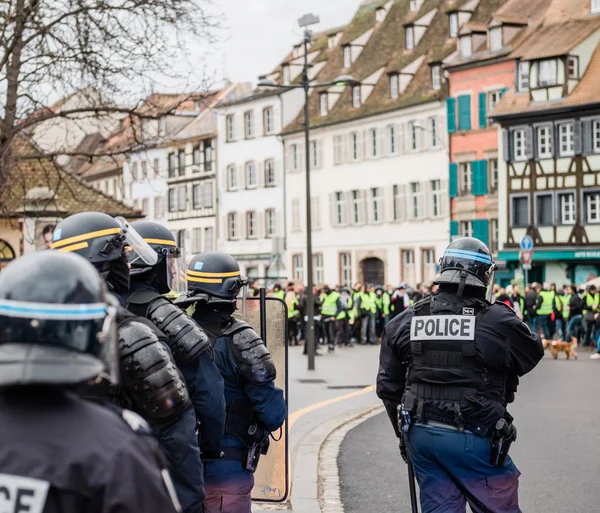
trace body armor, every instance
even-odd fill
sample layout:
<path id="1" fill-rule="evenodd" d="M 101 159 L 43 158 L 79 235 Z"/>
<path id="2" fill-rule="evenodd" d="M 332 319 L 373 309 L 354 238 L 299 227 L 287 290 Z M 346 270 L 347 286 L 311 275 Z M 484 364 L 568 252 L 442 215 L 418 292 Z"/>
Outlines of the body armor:
<path id="1" fill-rule="evenodd" d="M 223 331 L 223 335 L 232 336 L 232 353 L 237 364 L 244 377 L 250 382 L 254 384 L 263 384 L 274 380 L 276 376 L 276 372 L 275 365 L 269 352 L 264 342 L 254 330 L 247 323 L 234 319 Z"/>
<path id="2" fill-rule="evenodd" d="M 118 339 L 120 359 L 120 367 L 122 388 L 134 409 L 147 420 L 156 422 L 179 418 L 190 403 L 187 389 L 183 378 L 174 364 L 168 351 L 161 343 L 155 331 L 142 319 L 132 316 L 127 316 L 118 326 Z"/>
<path id="3" fill-rule="evenodd" d="M 135 314 L 148 319 L 153 323 L 166 335 L 168 344 L 175 360 L 178 365 L 186 365 L 192 362 L 204 351 L 211 349 L 211 345 L 209 339 L 202 329 L 178 307 L 158 293 L 150 290 L 141 290 L 133 293 L 128 300 L 127 308 Z"/>
<path id="4" fill-rule="evenodd" d="M 506 415 L 506 376 L 488 370 L 477 353 L 475 338 L 480 321 L 491 305 L 484 301 L 466 298 L 458 302 L 445 303 L 438 298 L 430 296 L 415 305 L 415 314 L 411 322 L 410 341 L 412 361 L 408 369 L 406 389 L 403 399 L 403 408 L 412 412 L 416 422 L 425 423 L 429 421 L 439 422 L 463 429 L 468 429 L 481 436 L 485 436 L 490 427 L 500 418 Z"/>

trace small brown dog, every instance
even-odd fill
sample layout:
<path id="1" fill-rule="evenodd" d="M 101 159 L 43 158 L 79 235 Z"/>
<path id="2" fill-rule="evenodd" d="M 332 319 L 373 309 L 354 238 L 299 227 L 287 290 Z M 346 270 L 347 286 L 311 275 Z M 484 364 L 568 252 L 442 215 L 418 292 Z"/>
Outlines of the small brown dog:
<path id="1" fill-rule="evenodd" d="M 577 346 L 577 338 L 573 337 L 572 338 L 571 342 L 557 341 L 550 340 L 544 339 L 542 341 L 544 349 L 549 349 L 553 359 L 557 359 L 560 352 L 565 352 L 567 361 L 571 356 L 576 360 L 578 356 L 575 350 Z"/>

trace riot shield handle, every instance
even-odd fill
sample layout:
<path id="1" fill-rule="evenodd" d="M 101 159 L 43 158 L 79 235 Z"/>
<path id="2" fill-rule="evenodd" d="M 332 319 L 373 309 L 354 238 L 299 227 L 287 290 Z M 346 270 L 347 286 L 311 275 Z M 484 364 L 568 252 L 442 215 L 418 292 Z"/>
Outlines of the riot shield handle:
<path id="1" fill-rule="evenodd" d="M 260 311 L 260 335 L 266 346 L 267 344 L 267 330 L 266 307 L 266 290 L 264 287 L 260 287 L 259 291 Z"/>

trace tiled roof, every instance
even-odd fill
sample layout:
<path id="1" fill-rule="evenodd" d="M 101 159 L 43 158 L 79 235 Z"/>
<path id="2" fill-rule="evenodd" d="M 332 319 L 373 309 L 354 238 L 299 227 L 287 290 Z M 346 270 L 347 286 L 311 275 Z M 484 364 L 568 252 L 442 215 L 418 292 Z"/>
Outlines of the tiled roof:
<path id="1" fill-rule="evenodd" d="M 417 13 L 411 13 L 407 0 L 398 0 L 393 3 L 383 22 L 375 23 L 375 9 L 386 4 L 384 0 L 362 5 L 344 32 L 340 44 L 334 49 L 329 50 L 329 58 L 327 64 L 317 76 L 318 82 L 329 82 L 341 75 L 351 75 L 357 80 L 368 83 L 368 78 L 383 70 L 371 94 L 359 108 L 352 107 L 351 88 L 346 86 L 333 107 L 326 116 L 320 116 L 318 94 L 311 94 L 309 109 L 312 127 L 329 125 L 426 102 L 443 100 L 444 90 L 433 90 L 429 63 L 441 61 L 456 51 L 456 40 L 449 37 L 448 12 L 450 6 L 456 9 L 468 4 L 469 0 L 460 2 L 449 0 L 425 0 Z M 400 71 L 420 58 L 421 62 L 406 90 L 396 99 L 390 98 L 388 73 Z M 405 25 L 418 20 L 437 9 L 423 37 L 414 50 L 405 50 Z M 371 29 L 375 29 L 360 55 L 348 70 L 343 68 L 343 44 L 353 41 Z M 487 23 L 491 18 L 492 12 L 507 0 L 481 0 L 471 19 L 475 23 Z M 284 133 L 299 131 L 302 127 L 303 113 L 285 129 Z"/>
<path id="2" fill-rule="evenodd" d="M 535 23 L 544 17 L 552 0 L 508 0 L 504 5 L 495 10 L 493 14 L 496 19 L 505 23 L 511 23 L 522 24 Z"/>
<path id="3" fill-rule="evenodd" d="M 545 24 L 558 24 L 569 20 L 584 19 L 589 18 L 591 4 L 591 0 L 552 0 L 545 17 Z"/>
<path id="4" fill-rule="evenodd" d="M 3 215 L 15 216 L 25 213 L 29 215 L 41 215 L 49 213 L 65 216 L 80 212 L 91 211 L 98 211 L 105 212 L 111 215 L 121 215 L 129 218 L 143 217 L 141 213 L 87 185 L 51 161 L 45 160 L 31 160 L 17 159 L 15 166 L 9 174 L 7 182 L 8 186 L 4 188 L 0 201 Z M 24 142 L 20 142 L 15 145 L 17 153 L 31 153 Z M 35 200 L 31 196 L 31 191 L 36 189 L 42 192 L 42 199 Z"/>

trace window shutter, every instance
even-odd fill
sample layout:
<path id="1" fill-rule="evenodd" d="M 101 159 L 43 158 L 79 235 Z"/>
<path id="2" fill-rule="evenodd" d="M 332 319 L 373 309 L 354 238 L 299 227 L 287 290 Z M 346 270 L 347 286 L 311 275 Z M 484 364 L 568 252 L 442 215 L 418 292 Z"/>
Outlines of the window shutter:
<path id="1" fill-rule="evenodd" d="M 480 185 L 481 195 L 486 195 L 488 192 L 488 182 L 487 161 L 485 160 L 479 160 L 479 166 L 480 180 L 479 178 Z"/>
<path id="2" fill-rule="evenodd" d="M 223 216 L 223 228 L 221 232 L 223 235 L 223 240 L 230 240 L 229 221 L 228 214 L 227 214 Z"/>
<path id="3" fill-rule="evenodd" d="M 479 170 L 480 166 L 480 161 L 471 161 L 471 175 L 472 189 L 471 191 L 473 195 L 480 195 L 480 174 Z"/>
<path id="4" fill-rule="evenodd" d="M 458 231 L 459 233 L 458 226 L 458 221 L 451 221 L 450 224 L 450 235 L 451 237 L 458 236 Z"/>
<path id="5" fill-rule="evenodd" d="M 525 153 L 528 160 L 532 159 L 534 155 L 534 150 L 533 129 L 530 125 L 525 130 Z"/>
<path id="6" fill-rule="evenodd" d="M 574 123 L 574 152 L 575 155 L 582 155 L 582 131 L 581 122 L 577 119 Z"/>
<path id="7" fill-rule="evenodd" d="M 456 98 L 447 98 L 447 125 L 449 133 L 454 133 L 456 130 Z"/>
<path id="8" fill-rule="evenodd" d="M 398 191 L 398 195 L 397 199 L 398 205 L 397 204 L 399 220 L 406 220 L 407 216 L 407 205 L 406 188 L 406 184 L 401 184 L 403 185 L 399 185 Z"/>
<path id="9" fill-rule="evenodd" d="M 241 164 L 243 165 L 236 166 L 237 180 L 237 185 L 236 189 L 243 189 L 246 187 L 245 166 L 245 165 Z"/>
<path id="10" fill-rule="evenodd" d="M 247 221 L 245 212 L 239 212 L 235 214 L 237 219 L 238 228 L 239 240 L 242 240 L 246 238 L 246 223 Z"/>
<path id="11" fill-rule="evenodd" d="M 502 130 L 503 146 L 503 158 L 505 162 L 510 162 L 512 153 L 511 150 L 511 133 L 506 129 Z"/>
<path id="12" fill-rule="evenodd" d="M 335 193 L 331 193 L 330 192 L 329 197 L 330 222 L 331 226 L 338 226 L 336 214 L 335 195 Z"/>
<path id="13" fill-rule="evenodd" d="M 593 121 L 591 120 L 581 121 L 582 149 L 582 155 L 588 155 L 592 153 L 592 147 L 593 143 L 592 138 L 592 126 Z"/>
<path id="14" fill-rule="evenodd" d="M 405 129 L 404 123 L 398 123 L 396 126 L 397 131 L 396 138 L 397 145 L 398 149 L 398 154 L 400 154 L 404 153 L 405 149 L 404 133 Z"/>
<path id="15" fill-rule="evenodd" d="M 481 240 L 484 244 L 489 245 L 489 221 L 486 219 L 478 219 L 472 221 L 473 227 L 473 234 L 474 238 Z"/>
<path id="16" fill-rule="evenodd" d="M 392 184 L 388 188 L 384 189 L 385 201 L 385 219 L 389 222 L 394 222 L 394 193 L 393 195 L 394 189 Z"/>
<path id="17" fill-rule="evenodd" d="M 350 162 L 354 161 L 353 160 L 353 153 L 352 151 L 353 147 L 352 138 L 352 134 L 348 134 L 344 139 L 346 140 L 345 150 L 345 161 Z"/>
<path id="18" fill-rule="evenodd" d="M 278 186 L 281 182 L 281 178 L 280 174 L 282 169 L 281 160 L 275 160 L 273 161 L 274 171 L 274 184 Z"/>
<path id="19" fill-rule="evenodd" d="M 365 190 L 361 190 L 360 193 L 361 198 L 360 205 L 360 211 L 361 223 L 359 224 L 366 224 L 367 222 L 367 191 Z"/>
<path id="20" fill-rule="evenodd" d="M 440 180 L 441 190 L 441 216 L 446 217 L 449 211 L 449 205 L 448 184 L 448 180 Z"/>
<path id="21" fill-rule="evenodd" d="M 305 172 L 306 168 L 306 153 L 305 146 L 304 142 L 298 144 L 299 158 L 299 171 L 301 172 Z"/>
<path id="22" fill-rule="evenodd" d="M 364 152 L 365 139 L 362 134 L 359 130 L 359 132 L 357 132 L 358 143 L 357 141 L 358 153 L 358 159 L 359 161 L 364 159 L 365 151 Z"/>
<path id="23" fill-rule="evenodd" d="M 486 128 L 487 118 L 486 120 L 487 112 L 486 106 L 487 100 L 487 94 L 484 92 L 479 92 L 479 128 Z"/>
<path id="24" fill-rule="evenodd" d="M 385 128 L 379 128 L 377 131 L 377 158 L 381 158 L 384 154 L 385 136 Z"/>
<path id="25" fill-rule="evenodd" d="M 343 193 L 343 197 L 345 198 L 344 210 L 345 220 L 344 224 L 345 226 L 353 223 L 352 196 L 352 192 L 350 191 L 345 192 L 347 193 Z"/>
<path id="26" fill-rule="evenodd" d="M 235 120 L 234 121 L 234 136 L 232 140 L 243 140 L 245 137 L 245 116 L 243 114 L 234 116 Z"/>
<path id="27" fill-rule="evenodd" d="M 434 217 L 433 204 L 433 192 L 432 185 L 430 180 L 424 182 L 425 188 L 424 206 L 426 210 L 425 217 L 430 219 Z"/>
<path id="28" fill-rule="evenodd" d="M 323 167 L 323 141 L 318 139 L 317 144 L 317 169 L 322 169 Z"/>
<path id="29" fill-rule="evenodd" d="M 367 223 L 371 224 L 374 223 L 374 199 L 372 198 L 370 189 L 368 189 L 364 191 L 366 203 L 367 221 Z"/>
<path id="30" fill-rule="evenodd" d="M 458 167 L 457 163 L 450 163 L 449 172 L 449 198 L 453 198 L 457 197 L 458 193 L 458 179 L 457 175 Z"/>
<path id="31" fill-rule="evenodd" d="M 471 130 L 471 112 L 470 114 L 471 99 L 470 95 L 463 95 L 458 97 L 458 109 L 459 113 L 458 128 L 460 130 Z"/>

